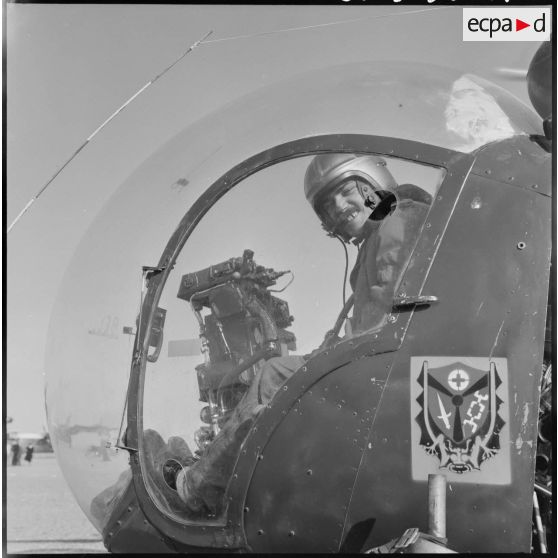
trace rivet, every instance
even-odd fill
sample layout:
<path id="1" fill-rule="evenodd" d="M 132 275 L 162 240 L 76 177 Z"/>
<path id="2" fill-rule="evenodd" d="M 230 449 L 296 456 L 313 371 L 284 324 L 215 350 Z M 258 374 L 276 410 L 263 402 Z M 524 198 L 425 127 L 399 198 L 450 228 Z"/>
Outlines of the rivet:
<path id="1" fill-rule="evenodd" d="M 490 175 L 491 173 L 492 172 L 488 169 L 486 169 L 485 172 L 486 175 Z"/>
<path id="2" fill-rule="evenodd" d="M 291 530 L 288 534 L 289 537 L 294 537 L 295 535 L 295 531 Z"/>
<path id="3" fill-rule="evenodd" d="M 121 524 L 122 526 L 122 521 L 120 520 L 119 520 L 115 523 L 120 526 Z"/>
<path id="4" fill-rule="evenodd" d="M 431 228 L 431 223 L 427 223 L 426 226 L 427 229 Z"/>
<path id="5" fill-rule="evenodd" d="M 128 512 L 132 512 L 132 508 L 133 510 L 132 506 L 129 506 L 127 509 Z"/>
<path id="6" fill-rule="evenodd" d="M 305 367 L 304 365 L 301 369 L 302 371 L 306 371 L 307 369 L 306 365 Z"/>
<path id="7" fill-rule="evenodd" d="M 522 241 L 520 241 L 519 243 L 518 241 L 517 247 L 520 251 L 521 250 L 525 249 L 526 245 L 526 243 Z"/>
<path id="8" fill-rule="evenodd" d="M 257 534 L 259 535 L 263 535 L 264 533 L 265 532 L 261 529 L 259 530 L 258 530 Z"/>
<path id="9" fill-rule="evenodd" d="M 312 469 L 308 469 L 306 472 L 306 473 L 308 476 L 312 476 L 313 472 Z"/>
<path id="10" fill-rule="evenodd" d="M 533 184 L 531 187 L 534 189 L 538 189 L 538 184 Z"/>
<path id="11" fill-rule="evenodd" d="M 286 391 L 287 391 L 288 387 L 287 386 L 283 386 L 283 390 Z"/>
<path id="12" fill-rule="evenodd" d="M 257 458 L 259 460 L 263 460 L 263 457 L 265 457 L 261 454 L 259 454 Z"/>
<path id="13" fill-rule="evenodd" d="M 244 512 L 247 513 L 249 512 L 249 507 L 244 507 Z"/>

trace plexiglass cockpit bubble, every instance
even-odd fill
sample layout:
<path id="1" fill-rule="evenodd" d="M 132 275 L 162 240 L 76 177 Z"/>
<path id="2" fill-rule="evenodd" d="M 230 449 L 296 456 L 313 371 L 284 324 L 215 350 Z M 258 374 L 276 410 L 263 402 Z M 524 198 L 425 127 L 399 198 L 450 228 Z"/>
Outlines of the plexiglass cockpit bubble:
<path id="1" fill-rule="evenodd" d="M 305 354 L 319 346 L 343 304 L 344 253 L 339 242 L 327 237 L 303 195 L 303 176 L 313 154 L 320 151 L 320 136 L 338 134 L 339 142 L 332 150 L 347 151 L 343 139 L 349 134 L 372 138 L 369 145 L 379 146 L 399 183 L 412 183 L 435 197 L 445 172 L 421 160 L 420 144 L 466 154 L 488 143 L 516 135 L 541 133 L 540 119 L 510 94 L 483 80 L 442 68 L 389 62 L 340 66 L 317 71 L 258 91 L 228 105 L 177 135 L 137 169 L 112 197 L 83 238 L 66 273 L 51 321 L 46 361 L 48 425 L 62 470 L 84 512 L 101 531 L 130 476 L 128 458 L 125 441 L 118 436 L 126 429 L 128 382 L 147 275 L 161 265 L 163 251 L 174 254 L 166 264 L 173 268 L 158 296 L 152 343 L 143 363 L 144 382 L 137 398 L 143 432 L 155 432 L 166 445 L 173 444 L 189 458 L 211 435 L 210 401 L 200 401 L 197 367 L 203 362 L 198 321 L 190 298 L 179 295 L 184 276 L 242 256 L 251 249 L 254 261 L 265 269 L 285 271 L 270 288 L 278 291 L 293 281 L 278 297 L 286 302 L 294 321 L 286 326 L 281 350 Z M 151 464 L 140 439 L 140 456 L 147 492 L 160 511 L 179 521 L 222 521 L 224 516 L 193 518 L 185 512 L 180 500 L 168 495 L 157 464 Z M 220 178 L 223 185 L 191 224 L 180 242 L 174 233 L 193 204 Z M 271 153 L 263 167 L 228 190 L 227 173 L 258 154 Z M 243 393 L 234 391 L 236 381 L 217 386 L 217 404 L 230 411 Z M 416 153 L 397 154 L 393 139 L 414 142 Z M 296 147 L 289 151 L 289 142 L 308 139 L 309 151 Z M 279 161 L 271 155 L 278 145 L 287 145 Z M 363 138 L 362 152 L 374 152 Z M 252 330 L 256 344 L 262 331 Z M 206 301 L 199 297 L 200 313 Z"/>

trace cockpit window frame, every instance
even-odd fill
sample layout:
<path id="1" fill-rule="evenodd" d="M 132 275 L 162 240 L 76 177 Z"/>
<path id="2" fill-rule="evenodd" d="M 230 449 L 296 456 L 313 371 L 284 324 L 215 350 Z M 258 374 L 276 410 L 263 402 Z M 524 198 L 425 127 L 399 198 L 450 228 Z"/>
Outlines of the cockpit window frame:
<path id="1" fill-rule="evenodd" d="M 293 140 L 263 151 L 240 163 L 211 184 L 184 215 L 168 242 L 156 268 L 149 275 L 134 346 L 127 400 L 127 418 L 126 445 L 130 450 L 134 486 L 141 508 L 150 522 L 168 536 L 189 546 L 207 547 L 209 540 L 212 548 L 235 549 L 246 548 L 246 541 L 243 526 L 243 504 L 257 457 L 257 450 L 243 453 L 239 458 L 235 467 L 235 483 L 230 483 L 225 496 L 229 503 L 220 519 L 193 522 L 177 521 L 153 501 L 143 479 L 140 461 L 141 437 L 143 430 L 143 391 L 149 345 L 149 335 L 161 295 L 167 279 L 184 245 L 199 222 L 215 203 L 230 190 L 250 176 L 268 167 L 290 159 L 326 153 L 354 153 L 384 155 L 444 169 L 446 174 L 439 189 L 451 178 L 455 188 L 463 182 L 475 158 L 475 153 L 463 153 L 417 142 L 395 138 L 360 134 L 328 134 Z M 322 366 L 312 366 L 312 359 L 307 363 L 312 377 L 322 375 L 348 362 L 355 354 L 373 354 L 397 350 L 403 339 L 413 311 L 411 309 L 404 317 L 381 332 L 367 332 L 352 340 L 340 343 L 326 355 L 330 359 L 328 369 L 324 371 Z M 428 273 L 427 265 L 428 257 L 436 247 L 432 240 L 439 231 L 436 227 L 420 238 L 413 254 L 420 254 L 421 262 L 410 271 L 411 279 L 423 285 Z M 432 206 L 443 205 L 442 214 L 449 217 L 454 196 L 437 196 Z M 248 446 L 257 448 L 262 435 L 260 431 L 256 440 L 249 440 Z M 292 379 L 294 385 L 300 382 L 295 375 Z M 293 390 L 289 390 L 288 398 L 295 397 Z"/>

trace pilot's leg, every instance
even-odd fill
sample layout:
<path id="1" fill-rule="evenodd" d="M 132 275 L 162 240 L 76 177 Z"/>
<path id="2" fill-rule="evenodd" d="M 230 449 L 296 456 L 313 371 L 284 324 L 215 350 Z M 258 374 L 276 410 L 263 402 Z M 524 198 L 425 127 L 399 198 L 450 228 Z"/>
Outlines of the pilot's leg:
<path id="1" fill-rule="evenodd" d="M 225 491 L 243 441 L 256 417 L 283 384 L 305 361 L 304 357 L 293 355 L 269 359 L 256 376 L 249 389 L 235 409 L 231 417 L 198 461 L 178 474 L 176 480 L 177 494 L 193 512 L 207 512 L 217 514 L 221 506 Z"/>

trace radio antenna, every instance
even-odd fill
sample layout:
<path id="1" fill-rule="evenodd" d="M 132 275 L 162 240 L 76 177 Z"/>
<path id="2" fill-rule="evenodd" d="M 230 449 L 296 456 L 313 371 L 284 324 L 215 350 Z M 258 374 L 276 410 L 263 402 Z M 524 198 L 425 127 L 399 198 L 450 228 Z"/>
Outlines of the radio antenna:
<path id="1" fill-rule="evenodd" d="M 202 38 L 194 43 L 171 64 L 148 82 L 135 93 L 98 127 L 73 153 L 59 169 L 54 174 L 30 201 L 26 205 L 8 227 L 7 232 L 9 233 L 14 226 L 28 210 L 31 206 L 63 170 L 106 125 L 121 112 L 137 97 L 150 86 L 175 66 L 181 60 L 188 54 L 208 38 L 214 32 L 211 30 Z"/>

